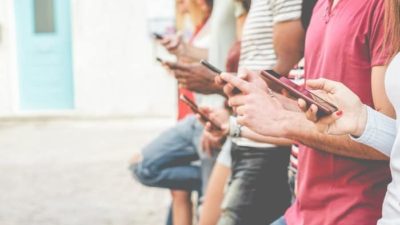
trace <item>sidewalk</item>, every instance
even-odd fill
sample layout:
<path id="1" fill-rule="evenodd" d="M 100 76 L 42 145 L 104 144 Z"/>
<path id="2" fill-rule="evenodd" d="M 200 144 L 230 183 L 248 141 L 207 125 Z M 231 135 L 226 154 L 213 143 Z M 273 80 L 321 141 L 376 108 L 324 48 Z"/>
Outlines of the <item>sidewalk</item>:
<path id="1" fill-rule="evenodd" d="M 131 120 L 107 121 L 70 121 L 13 123 L 0 124 L 0 225 L 139 225 L 151 225 L 164 224 L 169 198 L 168 192 L 163 190 L 146 188 L 135 182 L 127 168 L 130 156 L 158 133 L 174 123 L 173 119 L 142 119 L 137 121 Z"/>

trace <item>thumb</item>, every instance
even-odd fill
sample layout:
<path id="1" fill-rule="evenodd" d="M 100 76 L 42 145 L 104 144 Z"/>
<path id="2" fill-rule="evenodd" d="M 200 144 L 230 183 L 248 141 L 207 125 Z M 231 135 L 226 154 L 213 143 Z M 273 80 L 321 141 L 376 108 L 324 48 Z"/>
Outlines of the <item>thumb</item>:
<path id="1" fill-rule="evenodd" d="M 339 134 L 340 134 L 340 131 L 333 129 L 333 124 L 342 117 L 343 113 L 343 111 L 338 111 L 336 112 L 331 114 L 331 115 L 324 117 L 320 118 L 317 123 L 317 129 L 321 132 L 334 135 Z"/>

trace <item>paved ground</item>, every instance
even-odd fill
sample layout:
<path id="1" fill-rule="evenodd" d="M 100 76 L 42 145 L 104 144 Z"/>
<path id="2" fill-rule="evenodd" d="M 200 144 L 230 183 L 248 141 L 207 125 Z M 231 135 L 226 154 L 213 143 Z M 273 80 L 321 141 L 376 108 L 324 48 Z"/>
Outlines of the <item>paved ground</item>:
<path id="1" fill-rule="evenodd" d="M 21 123 L 9 122 L 5 124 L 0 124 L 0 225 L 154 225 L 163 224 L 170 195 L 166 191 L 146 188 L 135 182 L 127 169 L 129 157 L 155 135 L 174 121 L 164 119 L 147 120 L 89 121 L 27 122 Z"/>

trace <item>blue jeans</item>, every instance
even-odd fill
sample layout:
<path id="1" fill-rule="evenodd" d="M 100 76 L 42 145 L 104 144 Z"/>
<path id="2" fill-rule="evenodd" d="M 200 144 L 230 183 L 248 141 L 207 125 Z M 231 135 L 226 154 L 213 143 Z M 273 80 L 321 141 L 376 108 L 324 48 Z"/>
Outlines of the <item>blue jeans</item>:
<path id="1" fill-rule="evenodd" d="M 284 217 L 282 217 L 272 223 L 269 225 L 286 225 L 286 221 L 285 221 Z"/>
<path id="2" fill-rule="evenodd" d="M 147 186 L 189 191 L 200 190 L 205 190 L 205 187 L 215 161 L 215 157 L 211 158 L 204 154 L 199 145 L 200 139 L 203 129 L 203 127 L 194 116 L 189 116 L 180 121 L 173 127 L 164 132 L 142 149 L 142 161 L 136 164 L 131 165 L 131 169 L 135 178 L 141 183 Z M 192 163 L 200 159 L 200 166 Z"/>

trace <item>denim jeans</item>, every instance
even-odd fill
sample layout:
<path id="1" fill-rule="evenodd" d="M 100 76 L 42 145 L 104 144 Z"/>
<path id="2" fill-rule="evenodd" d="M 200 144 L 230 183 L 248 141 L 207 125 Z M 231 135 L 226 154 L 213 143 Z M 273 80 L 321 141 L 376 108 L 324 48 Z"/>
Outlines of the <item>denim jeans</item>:
<path id="1" fill-rule="evenodd" d="M 287 169 L 289 160 L 290 148 L 286 147 L 266 148 L 256 148 L 233 145 L 232 146 L 232 176 L 222 204 L 222 213 L 217 225 L 263 225 L 271 223 L 283 214 L 290 203 L 291 196 L 288 184 L 288 178 Z"/>
<path id="2" fill-rule="evenodd" d="M 280 217 L 279 219 L 270 224 L 271 225 L 287 225 L 284 217 Z"/>
<path id="3" fill-rule="evenodd" d="M 205 187 L 215 161 L 215 157 L 207 157 L 199 147 L 200 137 L 203 131 L 203 127 L 194 116 L 189 116 L 180 121 L 173 127 L 164 132 L 142 149 L 142 154 L 143 158 L 141 162 L 131 165 L 131 169 L 135 178 L 140 182 L 147 186 L 190 191 L 205 189 L 201 187 L 202 183 Z M 192 163 L 200 159 L 201 166 Z"/>

